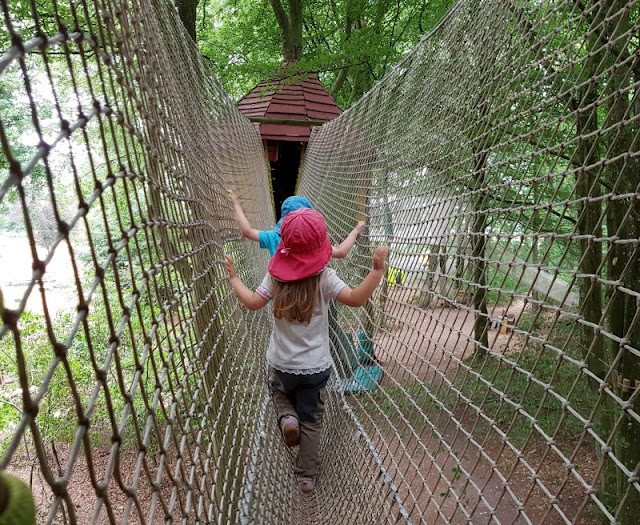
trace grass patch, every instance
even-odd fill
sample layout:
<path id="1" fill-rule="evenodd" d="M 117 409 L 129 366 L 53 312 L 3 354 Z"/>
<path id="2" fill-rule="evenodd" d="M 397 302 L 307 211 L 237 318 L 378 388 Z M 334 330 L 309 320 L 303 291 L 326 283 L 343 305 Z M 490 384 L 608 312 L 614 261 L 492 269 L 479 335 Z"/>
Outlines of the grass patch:
<path id="1" fill-rule="evenodd" d="M 572 323 L 560 320 L 554 323 L 552 319 L 535 318 L 534 314 L 526 314 L 518 321 L 519 328 L 526 331 L 532 328 L 543 342 L 528 340 L 521 334 L 514 335 L 511 344 L 519 349 L 481 357 L 474 355 L 464 360 L 467 370 L 457 375 L 454 383 L 485 415 L 495 421 L 495 425 L 507 434 L 513 444 L 520 447 L 525 443 L 532 431 L 567 440 L 573 440 L 583 433 L 584 425 L 580 418 L 588 419 L 598 397 L 588 384 L 588 380 L 578 364 L 581 360 L 577 331 L 572 329 Z M 451 407 L 459 406 L 462 400 L 449 398 Z M 533 328 L 534 321 L 538 328 Z"/>
<path id="2" fill-rule="evenodd" d="M 357 398 L 358 402 L 352 402 L 353 407 L 369 416 L 363 420 L 369 431 L 376 430 L 387 436 L 395 432 L 399 432 L 403 438 L 408 436 L 407 424 L 416 429 L 422 428 L 425 424 L 423 415 L 431 417 L 440 412 L 440 407 L 428 391 L 428 386 L 418 382 L 411 382 L 380 388 Z"/>

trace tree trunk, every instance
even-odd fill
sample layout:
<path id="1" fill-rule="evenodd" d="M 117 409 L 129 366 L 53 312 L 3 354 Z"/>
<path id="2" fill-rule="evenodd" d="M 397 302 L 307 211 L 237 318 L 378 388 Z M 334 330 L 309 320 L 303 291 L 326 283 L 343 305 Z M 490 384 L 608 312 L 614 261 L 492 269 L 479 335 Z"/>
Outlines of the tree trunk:
<path id="1" fill-rule="evenodd" d="M 179 16 L 192 40 L 195 42 L 196 38 L 196 13 L 198 2 L 198 0 L 176 0 L 176 5 Z"/>
<path id="2" fill-rule="evenodd" d="M 532 291 L 532 298 L 535 302 L 533 303 L 532 310 L 534 314 L 534 321 L 530 329 L 531 332 L 534 332 L 536 323 L 538 319 L 538 314 L 540 311 L 540 302 L 543 297 L 539 292 L 534 289 Z M 538 265 L 540 262 L 539 249 L 539 239 L 534 235 L 532 242 L 531 255 L 531 261 L 534 265 Z M 540 214 L 537 208 L 532 212 L 531 225 L 535 232 L 539 232 L 540 228 Z M 532 192 L 534 204 L 538 205 L 538 201 L 542 199 L 539 193 L 539 182 L 535 180 L 532 184 Z"/>
<path id="3" fill-rule="evenodd" d="M 347 78 L 349 68 L 345 66 L 339 73 L 331 88 L 330 95 L 335 99 L 342 88 Z"/>
<path id="4" fill-rule="evenodd" d="M 594 132 L 598 127 L 597 108 L 586 111 L 579 111 L 581 106 L 588 106 L 595 101 L 597 95 L 586 88 L 576 94 L 577 100 L 574 107 L 576 124 L 577 146 L 574 158 L 575 164 L 583 169 L 576 178 L 576 197 L 590 198 L 583 202 L 577 223 L 577 231 L 580 236 L 581 259 L 579 265 L 579 272 L 584 275 L 599 275 L 602 258 L 602 244 L 593 242 L 591 238 L 601 238 L 602 234 L 601 213 L 602 215 L 601 192 L 598 169 L 591 167 L 597 156 L 597 142 L 590 134 Z M 603 340 L 599 332 L 583 324 L 582 329 L 583 344 L 581 345 L 589 370 L 601 379 L 605 378 L 607 371 L 605 364 L 610 361 L 605 355 Z M 596 279 L 582 278 L 579 283 L 580 302 L 582 314 L 587 322 L 596 326 L 600 325 L 602 314 L 602 284 Z M 593 388 L 597 390 L 597 383 L 592 383 Z"/>
<path id="5" fill-rule="evenodd" d="M 485 152 L 474 153 L 475 163 L 473 176 L 475 184 L 475 189 L 478 193 L 473 208 L 474 215 L 471 220 L 471 262 L 472 268 L 471 275 L 472 285 L 475 289 L 473 296 L 473 302 L 475 317 L 474 325 L 475 357 L 485 357 L 488 347 L 488 315 L 486 299 L 486 269 L 485 250 L 487 242 L 486 234 L 487 214 L 485 207 L 485 193 L 483 189 L 485 182 L 485 164 L 489 153 Z"/>
<path id="6" fill-rule="evenodd" d="M 355 73 L 353 77 L 351 89 L 347 105 L 351 105 L 360 99 L 364 94 L 370 84 L 369 79 L 370 74 L 365 64 L 351 70 L 355 69 Z"/>
<path id="7" fill-rule="evenodd" d="M 594 80 L 576 94 L 574 105 L 578 143 L 574 163 L 580 170 L 576 182 L 576 196 L 585 198 L 577 225 L 582 255 L 578 272 L 591 278 L 582 278 L 580 285 L 581 308 L 585 321 L 596 326 L 606 325 L 606 331 L 617 338 L 604 338 L 599 330 L 582 325 L 583 353 L 589 370 L 602 380 L 610 384 L 622 400 L 627 400 L 634 394 L 635 380 L 640 380 L 640 360 L 628 348 L 640 349 L 640 334 L 634 319 L 638 310 L 635 296 L 623 290 L 640 291 L 640 264 L 635 244 L 621 241 L 637 239 L 640 234 L 635 200 L 619 198 L 607 199 L 603 212 L 601 180 L 615 196 L 637 192 L 640 179 L 638 161 L 624 158 L 610 163 L 603 169 L 600 165 L 599 147 L 612 159 L 638 148 L 638 137 L 633 135 L 633 126 L 624 121 L 630 118 L 630 95 L 619 90 L 633 81 L 633 63 L 629 58 L 628 41 L 623 36 L 632 30 L 625 4 L 619 0 L 601 2 L 591 22 L 588 49 L 590 53 L 583 66 L 582 75 L 576 82 L 597 78 L 596 73 L 617 63 L 622 65 L 612 69 L 607 82 L 607 120 L 599 127 L 597 102 L 603 98 L 602 88 Z M 590 385 L 600 393 L 601 401 L 596 415 L 598 432 L 608 443 L 617 460 L 632 473 L 640 464 L 640 426 L 633 418 L 621 413 L 621 408 L 615 399 L 599 389 L 594 380 Z M 599 455 L 604 464 L 602 470 L 603 498 L 622 525 L 635 524 L 640 513 L 640 496 L 620 467 L 600 450 Z M 606 237 L 611 239 L 606 246 L 606 279 L 610 282 L 620 282 L 620 286 L 609 285 L 605 298 L 603 286 L 597 279 L 602 278 L 603 254 L 603 234 L 602 219 L 606 217 Z M 594 133 L 601 127 L 615 130 L 601 135 Z M 638 402 L 635 397 L 630 409 L 638 410 Z M 624 419 L 616 428 L 616 422 L 622 414 Z M 611 47 L 601 45 L 604 41 L 613 43 Z"/>
<path id="8" fill-rule="evenodd" d="M 622 343 L 609 338 L 610 355 L 617 364 L 617 373 L 613 379 L 614 389 L 623 401 L 628 401 L 634 393 L 636 382 L 640 382 L 640 359 L 630 348 L 640 351 L 640 331 L 636 318 L 638 311 L 637 299 L 633 294 L 616 287 L 612 287 L 608 305 L 607 326 L 610 333 L 620 338 Z M 607 276 L 609 280 L 620 283 L 624 289 L 636 292 L 640 291 L 640 261 L 637 244 L 628 242 L 616 242 L 616 240 L 629 241 L 637 240 L 640 236 L 637 200 L 628 198 L 618 198 L 609 200 L 606 206 L 607 235 L 616 239 L 609 243 L 607 262 Z M 616 49 L 608 56 L 622 65 L 612 71 L 607 87 L 610 92 L 608 118 L 603 124 L 606 128 L 613 125 L 619 129 L 606 137 L 609 157 L 616 158 L 628 152 L 637 151 L 639 138 L 632 124 L 622 125 L 630 116 L 632 94 L 617 91 L 635 80 L 628 50 L 626 46 L 621 49 Z M 634 472 L 640 463 L 640 425 L 627 411 L 615 437 L 614 446 L 615 455 L 629 471 Z M 621 195 L 638 192 L 640 184 L 640 164 L 637 159 L 627 159 L 623 157 L 607 166 L 605 174 L 614 195 Z M 620 503 L 619 519 L 624 525 L 635 523 L 640 512 L 640 494 L 629 482 L 628 476 L 618 467 L 616 483 L 616 495 Z M 622 35 L 632 30 L 628 12 L 623 11 L 624 4 L 619 0 L 608 5 L 608 15 L 614 14 L 602 26 L 608 42 L 625 41 Z M 631 408 L 637 412 L 640 408 L 639 396 L 633 396 Z"/>
<path id="9" fill-rule="evenodd" d="M 289 8 L 290 22 L 288 44 L 284 50 L 285 60 L 290 61 L 296 61 L 302 59 L 302 36 L 303 14 L 303 9 L 302 0 L 288 0 Z"/>
<path id="10" fill-rule="evenodd" d="M 302 58 L 302 37 L 303 15 L 303 0 L 287 0 L 288 6 L 288 14 L 283 7 L 281 0 L 270 0 L 280 31 L 283 48 L 283 57 L 286 62 L 296 62 Z"/>

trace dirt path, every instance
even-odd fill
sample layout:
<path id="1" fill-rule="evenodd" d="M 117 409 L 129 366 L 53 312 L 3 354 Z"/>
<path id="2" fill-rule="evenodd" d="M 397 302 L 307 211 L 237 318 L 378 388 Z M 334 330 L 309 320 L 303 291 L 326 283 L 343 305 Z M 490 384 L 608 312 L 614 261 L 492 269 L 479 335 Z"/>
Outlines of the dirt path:
<path id="1" fill-rule="evenodd" d="M 116 475 L 110 476 L 105 498 L 101 501 L 96 502 L 96 490 L 92 483 L 89 468 L 85 457 L 81 455 L 76 461 L 68 487 L 68 493 L 74 506 L 73 511 L 77 523 L 82 524 L 94 523 L 100 525 L 111 523 L 109 515 L 118 523 L 139 523 L 160 524 L 165 523 L 165 513 L 144 473 L 140 476 L 137 486 L 135 500 L 129 500 L 118 484 L 116 477 L 128 486 L 133 486 L 138 454 L 131 451 L 121 453 Z M 37 511 L 36 523 L 47 523 L 54 496 L 40 469 L 31 467 L 32 461 L 24 454 L 15 456 L 8 470 L 27 482 L 31 484 Z M 98 483 L 102 482 L 109 463 L 110 450 L 105 445 L 92 449 L 92 469 Z M 71 522 L 68 507 L 58 504 L 52 520 L 52 524 L 61 525 Z M 62 445 L 58 445 L 57 452 L 61 465 L 67 464 L 68 450 Z M 171 493 L 170 484 L 166 483 L 162 491 L 165 501 L 169 501 Z M 55 465 L 56 461 L 52 452 L 49 456 L 49 465 Z M 151 514 L 150 510 L 154 501 L 155 512 Z M 151 456 L 147 456 L 147 461 L 154 461 Z M 144 517 L 140 519 L 139 509 Z M 181 514 L 176 512 L 176 518 Z"/>
<path id="2" fill-rule="evenodd" d="M 387 459 L 385 463 L 400 485 L 402 494 L 416 523 L 437 523 L 485 525 L 491 523 L 514 524 L 561 524 L 565 518 L 583 524 L 597 523 L 594 518 L 574 516 L 587 496 L 583 486 L 570 475 L 557 455 L 549 453 L 549 447 L 539 434 L 533 432 L 520 451 L 515 450 L 471 408 L 461 399 L 450 413 L 445 399 L 455 393 L 456 378 L 462 379 L 464 360 L 474 353 L 474 315 L 470 307 L 448 308 L 441 305 L 434 308 L 421 308 L 411 303 L 412 291 L 399 287 L 391 291 L 386 310 L 393 313 L 386 320 L 386 329 L 376 339 L 376 354 L 384 370 L 382 385 L 390 390 L 406 388 L 410 385 L 423 385 L 421 391 L 412 391 L 417 406 L 404 406 L 400 418 L 394 409 L 388 410 L 390 419 L 376 428 L 370 426 L 376 445 Z M 594 479 L 597 464 L 593 445 L 583 444 L 574 451 L 573 463 L 580 466 L 580 474 L 586 479 Z M 512 333 L 500 334 L 497 329 L 489 332 L 489 347 L 496 353 L 522 349 L 522 341 Z M 517 320 L 523 312 L 524 302 L 511 304 L 507 312 Z M 556 506 L 549 505 L 549 497 L 556 497 Z M 402 390 L 397 397 L 401 400 L 407 396 Z M 575 444 L 567 443 L 565 449 L 572 450 Z M 496 313 L 503 313 L 504 308 L 497 308 Z"/>

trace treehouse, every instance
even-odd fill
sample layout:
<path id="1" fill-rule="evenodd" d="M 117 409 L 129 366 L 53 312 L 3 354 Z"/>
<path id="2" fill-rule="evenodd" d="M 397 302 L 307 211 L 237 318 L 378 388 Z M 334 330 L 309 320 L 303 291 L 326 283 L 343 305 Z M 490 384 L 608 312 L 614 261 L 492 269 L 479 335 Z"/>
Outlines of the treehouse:
<path id="1" fill-rule="evenodd" d="M 313 126 L 318 126 L 339 116 L 342 111 L 320 82 L 316 74 L 308 74 L 301 78 L 263 81 L 237 103 L 237 108 L 258 126 L 270 167 L 271 184 L 273 192 L 273 200 L 277 219 L 280 218 L 281 203 L 288 197 L 295 194 L 300 166 Z"/>

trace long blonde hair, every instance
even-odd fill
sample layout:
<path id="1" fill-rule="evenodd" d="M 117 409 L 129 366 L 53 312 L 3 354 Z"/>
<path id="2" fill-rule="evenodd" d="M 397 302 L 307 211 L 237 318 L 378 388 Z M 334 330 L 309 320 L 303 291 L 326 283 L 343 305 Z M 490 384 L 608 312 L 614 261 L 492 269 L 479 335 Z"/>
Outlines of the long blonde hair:
<path id="1" fill-rule="evenodd" d="M 272 293 L 273 306 L 272 311 L 274 316 L 278 319 L 286 319 L 309 323 L 313 314 L 320 283 L 321 273 L 302 279 L 288 282 L 284 282 L 274 279 L 273 294 Z"/>

